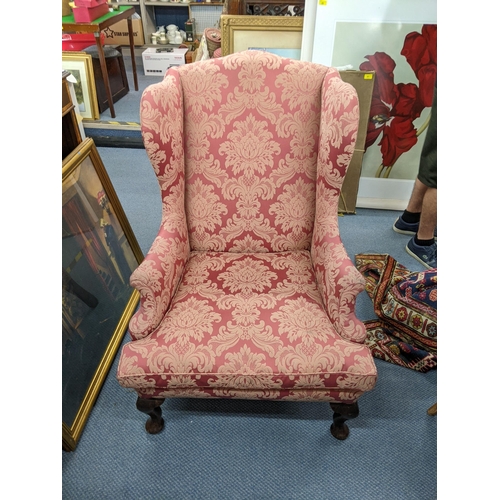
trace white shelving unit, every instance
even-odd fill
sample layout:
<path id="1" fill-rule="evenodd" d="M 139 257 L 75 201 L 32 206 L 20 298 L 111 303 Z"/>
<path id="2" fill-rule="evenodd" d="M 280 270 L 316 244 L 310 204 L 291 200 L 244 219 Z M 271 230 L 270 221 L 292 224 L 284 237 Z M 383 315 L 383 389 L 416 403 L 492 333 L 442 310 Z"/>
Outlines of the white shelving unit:
<path id="1" fill-rule="evenodd" d="M 223 10 L 224 2 L 191 2 L 155 0 L 122 1 L 117 4 L 134 6 L 142 21 L 145 43 L 144 47 L 152 46 L 151 41 L 151 34 L 157 31 L 157 27 L 162 25 L 175 24 L 183 31 L 184 25 L 185 20 L 194 18 L 195 20 L 198 39 L 200 39 L 205 29 L 211 27 L 217 27 Z"/>
<path id="2" fill-rule="evenodd" d="M 190 5 L 190 18 L 194 18 L 196 23 L 197 36 L 200 38 L 206 28 L 211 28 L 215 27 L 219 28 L 220 20 L 223 9 L 223 3 L 210 3 L 192 2 Z"/>

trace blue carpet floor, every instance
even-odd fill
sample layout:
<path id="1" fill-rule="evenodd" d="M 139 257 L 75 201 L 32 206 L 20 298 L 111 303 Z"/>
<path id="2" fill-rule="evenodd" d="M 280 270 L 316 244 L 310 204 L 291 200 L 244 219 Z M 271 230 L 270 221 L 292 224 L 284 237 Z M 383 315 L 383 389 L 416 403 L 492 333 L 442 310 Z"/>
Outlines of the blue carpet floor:
<path id="1" fill-rule="evenodd" d="M 115 378 L 117 360 L 115 360 L 74 452 L 62 452 L 62 498 L 69 500 L 241 500 L 379 500 L 432 500 L 437 498 L 437 417 L 429 417 L 425 411 L 437 400 L 437 369 L 424 374 L 376 360 L 379 376 L 376 388 L 359 400 L 360 416 L 350 422 L 351 435 L 344 441 L 335 440 L 328 432 L 333 413 L 327 403 L 308 403 L 178 399 L 164 401 L 165 429 L 153 437 L 144 430 L 145 416 L 135 409 L 135 394 L 120 387 Z M 161 209 L 157 183 L 144 149 L 99 148 L 99 152 L 141 248 L 146 253 L 159 228 Z M 398 214 L 390 211 L 358 209 L 357 214 L 340 217 L 341 236 L 351 258 L 362 252 L 388 253 L 411 270 L 424 269 L 403 250 L 408 237 L 394 233 L 391 226 Z M 364 291 L 357 300 L 357 314 L 363 320 L 375 318 L 370 299 Z"/>

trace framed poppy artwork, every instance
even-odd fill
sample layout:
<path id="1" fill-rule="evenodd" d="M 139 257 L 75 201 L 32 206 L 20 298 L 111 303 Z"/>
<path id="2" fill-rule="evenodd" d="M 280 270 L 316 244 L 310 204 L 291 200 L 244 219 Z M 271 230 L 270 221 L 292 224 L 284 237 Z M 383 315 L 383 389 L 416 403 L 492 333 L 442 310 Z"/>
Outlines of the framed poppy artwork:
<path id="1" fill-rule="evenodd" d="M 414 180 L 418 170 L 418 166 L 423 139 L 429 120 L 437 74 L 437 24 L 370 23 L 338 22 L 336 28 L 335 45 L 332 61 L 333 67 L 351 63 L 355 69 L 365 71 L 375 71 L 376 75 L 366 142 L 362 176 L 381 178 L 396 178 Z M 346 47 L 340 42 L 348 37 L 359 41 Z"/>
<path id="2" fill-rule="evenodd" d="M 143 259 L 143 255 L 125 215 L 92 139 L 87 137 L 62 163 L 62 444 L 64 450 L 72 452 L 75 448 L 125 333 L 128 323 L 138 303 L 139 295 L 129 284 L 130 275 Z"/>
<path id="3" fill-rule="evenodd" d="M 374 0 L 370 2 L 359 0 L 331 0 L 325 6 L 329 13 L 318 4 L 314 38 L 313 61 L 342 68 L 347 67 L 363 71 L 375 71 L 375 81 L 358 194 L 358 207 L 404 209 L 409 198 L 418 169 L 421 152 L 428 124 L 437 76 L 437 0 L 422 0 L 418 2 L 411 0 Z M 325 17 L 330 23 L 330 29 L 327 34 L 324 29 Z"/>

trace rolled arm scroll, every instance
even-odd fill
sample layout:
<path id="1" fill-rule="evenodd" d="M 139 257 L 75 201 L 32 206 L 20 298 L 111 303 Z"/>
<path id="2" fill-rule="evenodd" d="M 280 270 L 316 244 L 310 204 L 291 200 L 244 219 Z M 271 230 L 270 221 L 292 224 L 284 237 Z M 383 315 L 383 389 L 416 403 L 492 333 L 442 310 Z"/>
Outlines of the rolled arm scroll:
<path id="1" fill-rule="evenodd" d="M 326 239 L 321 245 L 312 249 L 312 259 L 319 290 L 327 313 L 337 332 L 345 339 L 356 342 L 363 343 L 366 337 L 366 330 L 363 322 L 358 319 L 355 314 L 356 296 L 365 289 L 365 281 L 348 256 L 339 236 Z"/>
<path id="2" fill-rule="evenodd" d="M 134 340 L 145 337 L 156 328 L 167 311 L 174 293 L 181 278 L 189 253 L 189 246 L 187 240 L 176 237 L 165 230 L 160 230 L 149 252 L 142 263 L 131 275 L 130 284 L 140 292 L 140 302 L 138 310 L 131 319 L 129 325 L 129 333 Z"/>

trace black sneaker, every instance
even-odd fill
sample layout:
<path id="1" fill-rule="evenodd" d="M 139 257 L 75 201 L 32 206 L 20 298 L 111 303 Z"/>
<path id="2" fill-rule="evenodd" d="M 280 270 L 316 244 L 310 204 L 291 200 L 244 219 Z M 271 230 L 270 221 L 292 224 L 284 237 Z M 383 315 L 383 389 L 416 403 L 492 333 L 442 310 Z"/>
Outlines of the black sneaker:
<path id="1" fill-rule="evenodd" d="M 415 236 L 407 243 L 406 248 L 407 253 L 413 257 L 428 269 L 437 268 L 437 242 L 429 246 L 420 246 L 415 243 Z"/>
<path id="2" fill-rule="evenodd" d="M 402 234 L 413 235 L 417 234 L 419 226 L 419 222 L 413 223 L 409 223 L 404 221 L 400 215 L 393 225 L 393 230 L 398 233 Z"/>
<path id="3" fill-rule="evenodd" d="M 401 216 L 393 223 L 393 230 L 398 233 L 402 234 L 411 235 L 413 236 L 417 234 L 419 227 L 419 222 L 415 223 L 409 223 L 403 220 Z M 437 227 L 434 233 L 434 238 L 437 242 Z"/>

